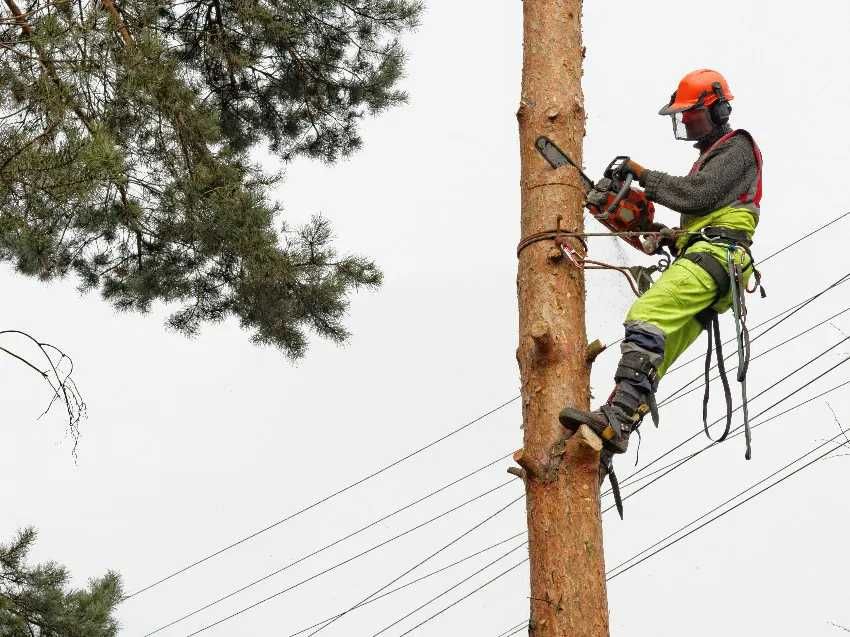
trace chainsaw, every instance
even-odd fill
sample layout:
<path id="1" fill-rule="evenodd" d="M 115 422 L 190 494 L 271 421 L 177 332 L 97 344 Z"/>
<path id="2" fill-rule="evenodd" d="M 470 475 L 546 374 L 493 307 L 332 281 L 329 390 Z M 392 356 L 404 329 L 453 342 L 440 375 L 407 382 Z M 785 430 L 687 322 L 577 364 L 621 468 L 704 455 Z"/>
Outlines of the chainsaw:
<path id="1" fill-rule="evenodd" d="M 536 148 L 551 166 L 556 169 L 568 164 L 577 170 L 583 183 L 586 200 L 585 205 L 593 217 L 614 233 L 637 233 L 629 235 L 621 235 L 622 239 L 645 254 L 657 254 L 660 249 L 657 241 L 644 241 L 639 232 L 653 233 L 657 228 L 654 222 L 654 205 L 646 196 L 644 192 L 632 187 L 634 175 L 627 169 L 628 156 L 618 156 L 609 164 L 599 182 L 595 183 L 582 171 L 580 167 L 549 138 L 542 136 L 536 140 Z"/>

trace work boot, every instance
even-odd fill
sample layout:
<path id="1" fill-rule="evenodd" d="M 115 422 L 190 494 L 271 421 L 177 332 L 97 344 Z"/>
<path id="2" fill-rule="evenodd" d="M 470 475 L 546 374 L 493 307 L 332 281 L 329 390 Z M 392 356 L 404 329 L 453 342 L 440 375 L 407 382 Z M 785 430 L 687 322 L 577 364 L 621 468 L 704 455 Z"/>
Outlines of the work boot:
<path id="1" fill-rule="evenodd" d="M 559 414 L 559 420 L 564 427 L 572 431 L 577 430 L 580 425 L 585 424 L 601 437 L 605 448 L 614 453 L 625 453 L 631 432 L 637 429 L 646 413 L 651 413 L 654 423 L 658 424 L 657 409 L 654 398 L 654 391 L 657 385 L 656 369 L 650 362 L 649 355 L 639 352 L 627 352 L 622 357 L 615 376 L 616 385 L 608 402 L 596 410 L 589 412 L 566 406 Z"/>
<path id="2" fill-rule="evenodd" d="M 581 424 L 586 425 L 599 436 L 603 441 L 604 448 L 614 453 L 622 454 L 626 452 L 630 434 L 636 428 L 640 421 L 633 422 L 620 410 L 608 403 L 596 410 L 589 412 L 566 406 L 559 414 L 559 421 L 566 429 L 575 432 Z"/>

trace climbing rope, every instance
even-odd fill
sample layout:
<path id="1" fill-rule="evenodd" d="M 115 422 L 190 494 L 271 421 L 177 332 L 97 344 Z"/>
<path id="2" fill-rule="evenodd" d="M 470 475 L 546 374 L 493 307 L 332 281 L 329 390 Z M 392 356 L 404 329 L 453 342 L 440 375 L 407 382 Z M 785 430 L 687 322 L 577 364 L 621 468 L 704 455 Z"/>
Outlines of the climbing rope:
<path id="1" fill-rule="evenodd" d="M 648 268 L 643 266 L 625 267 L 587 258 L 588 248 L 586 238 L 595 237 L 631 237 L 664 236 L 673 239 L 685 235 L 692 235 L 700 233 L 678 230 L 654 231 L 579 232 L 566 230 L 561 227 L 562 215 L 557 215 L 557 228 L 532 234 L 520 241 L 517 247 L 517 258 L 526 247 L 541 241 L 553 241 L 564 257 L 577 268 L 588 270 L 609 270 L 618 272 L 624 276 L 636 297 L 641 295 L 651 283 L 651 273 L 662 272 L 670 265 L 670 258 L 665 256 L 655 265 Z M 579 247 L 570 244 L 569 240 L 575 241 Z"/>

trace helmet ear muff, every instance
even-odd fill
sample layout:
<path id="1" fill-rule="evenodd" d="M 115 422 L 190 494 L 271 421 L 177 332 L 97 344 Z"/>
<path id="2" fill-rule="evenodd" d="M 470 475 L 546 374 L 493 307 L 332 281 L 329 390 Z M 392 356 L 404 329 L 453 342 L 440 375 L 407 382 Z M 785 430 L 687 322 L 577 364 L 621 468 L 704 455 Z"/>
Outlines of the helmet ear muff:
<path id="1" fill-rule="evenodd" d="M 725 95 L 719 82 L 714 82 L 712 86 L 713 91 L 717 98 L 715 102 L 709 107 L 709 112 L 712 122 L 717 126 L 721 127 L 727 124 L 732 110 L 731 105 Z"/>

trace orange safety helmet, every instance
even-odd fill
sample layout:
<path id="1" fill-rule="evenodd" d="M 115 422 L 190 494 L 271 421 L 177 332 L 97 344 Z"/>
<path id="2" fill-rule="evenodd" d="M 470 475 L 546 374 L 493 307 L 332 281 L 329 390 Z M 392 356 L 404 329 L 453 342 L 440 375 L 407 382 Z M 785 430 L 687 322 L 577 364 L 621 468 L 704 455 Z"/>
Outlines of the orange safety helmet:
<path id="1" fill-rule="evenodd" d="M 682 78 L 676 90 L 671 97 L 670 102 L 659 110 L 659 115 L 670 115 L 697 107 L 702 106 L 708 107 L 720 100 L 728 102 L 734 98 L 724 77 L 718 72 L 708 69 L 700 69 L 689 73 Z"/>
<path id="2" fill-rule="evenodd" d="M 673 124 L 675 139 L 701 142 L 727 128 L 727 123 L 732 110 L 729 102 L 734 98 L 724 77 L 718 72 L 708 69 L 699 69 L 684 76 L 672 96 L 669 103 L 659 110 L 659 115 L 670 116 Z"/>

